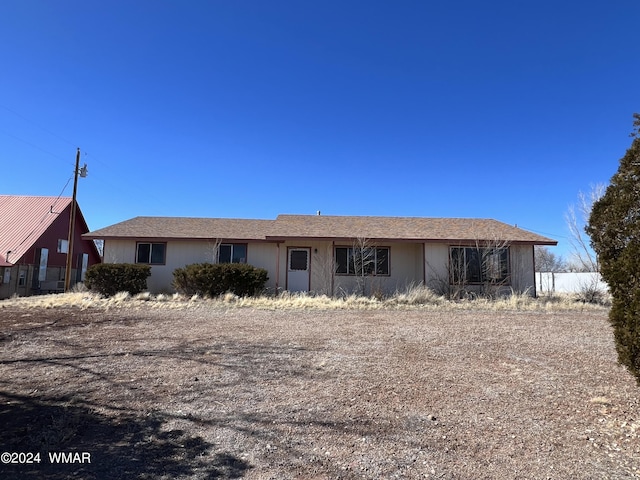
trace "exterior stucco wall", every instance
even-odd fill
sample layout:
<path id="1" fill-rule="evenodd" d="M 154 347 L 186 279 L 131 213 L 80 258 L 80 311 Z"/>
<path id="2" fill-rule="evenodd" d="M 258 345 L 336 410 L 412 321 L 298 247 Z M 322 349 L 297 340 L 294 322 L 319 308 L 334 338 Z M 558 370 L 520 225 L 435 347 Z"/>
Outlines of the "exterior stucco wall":
<path id="1" fill-rule="evenodd" d="M 127 239 L 125 240 L 117 240 L 109 239 L 104 241 L 103 254 L 103 259 L 104 263 L 135 263 L 135 255 L 136 241 Z"/>
<path id="2" fill-rule="evenodd" d="M 283 242 L 279 244 L 279 253 L 277 247 L 274 251 L 274 259 L 278 265 L 278 290 L 281 291 L 288 289 L 287 269 L 288 257 L 288 252 L 290 248 L 309 248 L 311 253 L 309 265 L 310 285 L 310 292 L 330 294 L 331 274 L 333 266 L 333 258 L 331 252 L 331 242 L 321 241 L 294 240 Z M 273 274 L 274 280 L 277 274 L 274 270 Z"/>
<path id="3" fill-rule="evenodd" d="M 509 257 L 511 276 L 510 283 L 501 287 L 502 293 L 510 293 L 512 289 L 515 291 L 535 295 L 535 285 L 534 266 L 533 245 L 510 245 L 510 259 Z M 450 246 L 445 244 L 425 244 L 425 258 L 426 286 L 439 293 L 444 293 L 448 291 L 449 283 L 449 254 Z M 465 288 L 470 291 L 481 290 L 482 286 L 471 285 Z"/>
<path id="4" fill-rule="evenodd" d="M 440 293 L 444 292 L 448 288 L 449 280 L 449 246 L 445 244 L 440 244 L 428 243 L 424 245 L 425 256 L 425 285 L 434 291 Z"/>
<path id="5" fill-rule="evenodd" d="M 310 291 L 319 294 L 340 294 L 358 293 L 362 291 L 362 281 L 354 276 L 334 274 L 334 247 L 351 247 L 352 243 L 336 241 L 300 241 L 286 241 L 280 245 L 279 268 L 279 286 L 281 291 L 287 289 L 287 272 L 288 252 L 289 248 L 310 248 L 311 253 L 310 264 Z M 405 289 L 408 285 L 422 283 L 424 279 L 422 244 L 408 243 L 396 243 L 384 242 L 375 245 L 381 247 L 389 247 L 390 276 L 372 276 L 364 278 L 364 290 L 367 295 L 377 292 L 388 294 Z"/>
<path id="6" fill-rule="evenodd" d="M 276 269 L 277 247 L 276 243 L 249 243 L 247 249 L 247 263 L 255 267 L 267 270 L 268 274 L 268 279 L 265 286 L 268 292 L 274 292 L 276 284 Z"/>
<path id="7" fill-rule="evenodd" d="M 299 241 L 285 241 L 279 244 L 266 242 L 248 243 L 247 252 L 247 263 L 267 270 L 269 277 L 266 287 L 269 292 L 281 291 L 287 289 L 287 265 L 289 248 L 309 248 L 311 253 L 310 262 L 310 292 L 321 294 L 361 293 L 362 289 L 361 281 L 354 276 L 334 275 L 334 246 L 351 246 L 350 242 L 314 241 Z M 389 248 L 390 275 L 366 277 L 364 281 L 364 293 L 368 295 L 378 292 L 389 294 L 402 290 L 411 285 L 425 284 L 436 292 L 443 293 L 448 286 L 449 278 L 449 245 L 433 243 L 415 243 L 385 242 L 377 246 Z M 209 241 L 167 241 L 166 265 L 152 265 L 148 286 L 150 293 L 174 292 L 171 285 L 175 269 L 192 263 L 211 262 L 213 258 L 213 244 Z M 533 247 L 529 245 L 511 245 L 510 252 L 511 284 L 504 287 L 506 292 L 513 290 L 535 294 L 535 282 L 533 256 Z M 106 240 L 104 248 L 104 263 L 135 263 L 136 240 Z"/>
<path id="8" fill-rule="evenodd" d="M 166 248 L 165 265 L 151 265 L 151 275 L 147 281 L 148 290 L 152 293 L 170 293 L 176 291 L 172 286 L 174 270 L 194 263 L 213 262 L 215 257 L 214 252 L 215 245 L 213 241 L 201 240 L 186 240 L 182 241 L 166 241 Z M 276 248 L 275 244 L 267 243 L 249 243 L 247 247 L 247 263 L 257 267 L 267 269 L 270 277 L 266 285 L 268 289 L 275 289 L 275 277 L 274 270 L 275 266 Z M 136 240 L 106 240 L 104 247 L 104 263 L 135 263 Z"/>
<path id="9" fill-rule="evenodd" d="M 403 291 L 412 285 L 417 285 L 424 282 L 424 276 L 422 244 L 414 243 L 387 243 L 379 243 L 379 247 L 389 247 L 389 260 L 390 274 L 386 276 L 379 276 L 365 277 L 363 286 L 363 279 L 352 276 L 346 276 L 336 275 L 335 288 L 335 293 L 363 293 L 368 296 L 375 293 L 392 294 L 397 291 Z M 339 245 L 335 246 L 348 246 L 347 244 Z"/>

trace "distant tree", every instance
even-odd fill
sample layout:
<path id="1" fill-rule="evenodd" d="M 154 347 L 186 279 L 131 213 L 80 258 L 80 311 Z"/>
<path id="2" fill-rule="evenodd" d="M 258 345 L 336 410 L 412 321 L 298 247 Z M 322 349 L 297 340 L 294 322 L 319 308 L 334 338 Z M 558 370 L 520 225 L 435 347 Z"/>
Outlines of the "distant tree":
<path id="1" fill-rule="evenodd" d="M 598 258 L 590 244 L 590 240 L 585 231 L 585 227 L 589 219 L 594 203 L 603 196 L 606 186 L 601 183 L 590 186 L 590 190 L 586 193 L 582 191 L 578 191 L 578 199 L 577 204 L 570 205 L 565 215 L 565 220 L 570 233 L 569 238 L 569 243 L 571 248 L 570 255 L 566 265 L 567 269 L 574 272 L 599 272 Z"/>
<path id="2" fill-rule="evenodd" d="M 564 261 L 561 256 L 554 254 L 548 247 L 542 246 L 536 246 L 534 250 L 535 266 L 535 270 L 539 272 L 559 272 L 564 270 L 566 266 Z"/>
<path id="3" fill-rule="evenodd" d="M 614 329 L 614 334 L 619 362 L 628 368 L 640 385 L 640 114 L 635 113 L 634 118 L 634 130 L 631 135 L 634 139 L 629 149 L 621 160 L 617 171 L 612 178 L 603 197 L 594 204 L 586 230 L 599 260 L 602 277 L 608 283 L 612 297 L 612 306 L 609 317 Z"/>

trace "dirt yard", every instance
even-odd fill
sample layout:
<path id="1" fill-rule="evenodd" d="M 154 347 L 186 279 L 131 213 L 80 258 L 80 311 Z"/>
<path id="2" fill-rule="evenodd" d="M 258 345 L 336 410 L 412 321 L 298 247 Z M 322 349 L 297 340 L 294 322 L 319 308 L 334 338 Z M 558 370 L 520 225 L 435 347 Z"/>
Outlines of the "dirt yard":
<path id="1" fill-rule="evenodd" d="M 0 305 L 0 451 L 18 454 L 2 460 L 25 461 L 39 453 L 39 463 L 0 463 L 0 478 L 165 479 L 356 479 L 428 478 L 437 479 L 640 479 L 640 387 L 617 363 L 606 311 L 557 312 L 414 310 L 277 311 L 206 306 L 186 309 L 113 308 L 108 310 L 71 308 L 27 309 Z M 51 453 L 71 453 L 66 463 L 52 463 Z"/>

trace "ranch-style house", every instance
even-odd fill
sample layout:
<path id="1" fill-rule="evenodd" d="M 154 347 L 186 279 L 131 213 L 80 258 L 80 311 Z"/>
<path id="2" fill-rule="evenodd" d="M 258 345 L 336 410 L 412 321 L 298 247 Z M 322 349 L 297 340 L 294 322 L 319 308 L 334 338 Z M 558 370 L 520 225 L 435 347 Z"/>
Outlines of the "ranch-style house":
<path id="1" fill-rule="evenodd" d="M 355 216 L 331 216 L 319 215 L 280 215 L 274 220 L 167 217 L 137 217 L 83 235 L 84 239 L 104 240 L 104 263 L 142 263 L 152 266 L 147 288 L 153 293 L 172 292 L 173 270 L 193 263 L 240 262 L 267 269 L 269 277 L 266 288 L 273 293 L 285 290 L 330 294 L 353 293 L 392 293 L 414 285 L 423 284 L 441 293 L 462 286 L 467 292 L 490 287 L 498 290 L 524 292 L 535 295 L 534 245 L 557 245 L 555 240 L 491 219 Z"/>

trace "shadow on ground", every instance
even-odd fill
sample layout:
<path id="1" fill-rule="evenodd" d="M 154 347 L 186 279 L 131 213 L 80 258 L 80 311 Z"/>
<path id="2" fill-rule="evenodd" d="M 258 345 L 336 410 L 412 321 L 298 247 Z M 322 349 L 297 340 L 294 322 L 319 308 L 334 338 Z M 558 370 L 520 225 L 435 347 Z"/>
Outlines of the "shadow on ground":
<path id="1" fill-rule="evenodd" d="M 171 478 L 226 479 L 241 478 L 251 466 L 247 462 L 228 453 L 212 453 L 215 446 L 199 437 L 191 436 L 181 430 L 168 430 L 161 428 L 166 420 L 156 413 L 141 417 L 125 414 L 107 416 L 96 412 L 77 399 L 20 396 L 0 391 L 0 452 L 24 452 L 39 453 L 39 462 L 29 464 L 5 463 L 0 464 L 0 479 L 64 479 L 71 478 L 94 479 Z M 57 452 L 72 453 L 73 463 L 54 463 L 49 456 Z"/>

